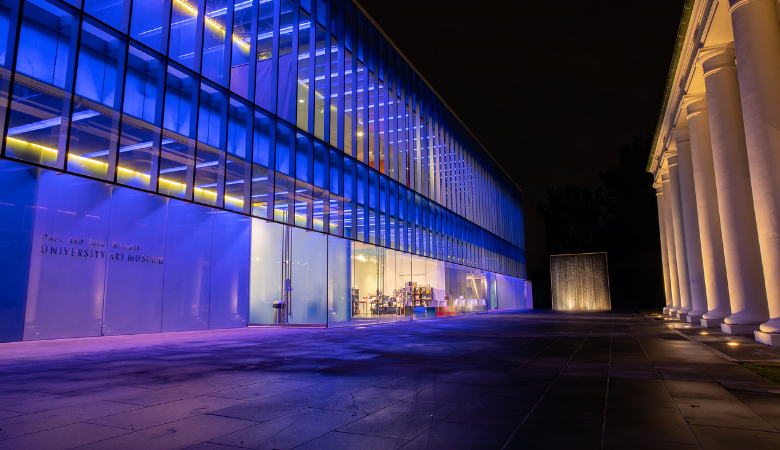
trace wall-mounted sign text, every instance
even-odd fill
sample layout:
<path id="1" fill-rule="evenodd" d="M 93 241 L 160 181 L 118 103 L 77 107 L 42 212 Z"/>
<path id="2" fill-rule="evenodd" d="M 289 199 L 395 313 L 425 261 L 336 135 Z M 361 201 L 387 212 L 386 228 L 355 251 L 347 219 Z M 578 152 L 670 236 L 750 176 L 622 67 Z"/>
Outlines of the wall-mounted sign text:
<path id="1" fill-rule="evenodd" d="M 139 245 L 115 242 L 108 243 L 105 241 L 63 236 L 44 233 L 42 237 L 41 252 L 46 255 L 52 255 L 64 257 L 81 258 L 107 259 L 115 261 L 122 261 L 151 264 L 163 264 L 164 260 L 163 256 L 155 256 L 138 253 L 140 249 Z"/>

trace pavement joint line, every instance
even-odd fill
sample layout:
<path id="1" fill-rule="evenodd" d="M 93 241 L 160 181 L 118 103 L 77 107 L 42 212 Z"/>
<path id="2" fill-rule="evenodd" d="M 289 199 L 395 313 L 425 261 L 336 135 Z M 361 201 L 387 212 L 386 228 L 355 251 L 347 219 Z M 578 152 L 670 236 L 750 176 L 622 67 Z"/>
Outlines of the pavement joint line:
<path id="1" fill-rule="evenodd" d="M 585 336 L 584 336 L 579 344 L 555 378 L 548 386 L 543 394 L 514 430 L 504 445 L 500 450 L 505 450 L 523 425 L 536 409 L 555 383 L 560 377 L 565 369 L 571 361 L 587 339 L 590 332 Z M 560 338 L 549 345 L 547 349 L 562 339 Z M 534 357 L 538 356 L 543 350 L 538 353 Z"/>
<path id="2" fill-rule="evenodd" d="M 609 392 L 611 367 L 612 359 L 612 348 L 614 328 L 614 321 L 610 320 L 610 333 L 609 356 L 607 374 L 607 385 L 605 393 L 605 403 L 603 416 L 602 431 L 602 437 L 601 442 L 602 450 L 605 446 L 607 417 L 608 406 Z"/>
<path id="3" fill-rule="evenodd" d="M 674 397 L 669 390 L 665 379 L 658 373 L 658 369 L 654 364 L 653 366 L 655 372 L 675 406 L 674 408 L 683 419 L 689 431 L 695 440 L 699 448 L 704 448 L 703 447 L 698 437 L 694 432 L 692 428 L 692 424 L 690 423 L 682 412 L 678 403 L 674 401 Z M 652 360 L 647 353 L 647 351 L 641 341 L 642 340 L 636 339 L 642 349 L 643 352 L 650 363 L 652 364 Z"/>
<path id="4" fill-rule="evenodd" d="M 707 349 L 718 356 L 726 360 L 732 362 L 741 363 L 744 361 L 736 359 L 721 352 L 705 344 L 700 341 L 681 332 L 670 326 L 666 326 L 671 330 L 676 333 L 682 336 L 686 339 L 697 344 L 698 345 Z"/>

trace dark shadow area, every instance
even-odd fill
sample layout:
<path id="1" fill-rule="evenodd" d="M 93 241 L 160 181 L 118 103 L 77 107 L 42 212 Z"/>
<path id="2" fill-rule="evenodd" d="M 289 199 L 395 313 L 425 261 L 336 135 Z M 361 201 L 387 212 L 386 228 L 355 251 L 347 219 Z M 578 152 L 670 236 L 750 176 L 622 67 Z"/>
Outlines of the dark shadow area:
<path id="1" fill-rule="evenodd" d="M 637 136 L 631 144 L 623 146 L 620 151 L 620 164 L 599 174 L 603 187 L 594 189 L 579 185 L 569 185 L 549 191 L 547 203 L 540 207 L 545 220 L 549 254 L 561 254 L 599 252 L 607 252 L 609 269 L 612 304 L 613 309 L 636 310 L 664 307 L 665 301 L 655 190 L 652 186 L 652 175 L 645 171 L 646 160 L 651 140 Z M 549 281 L 549 267 L 546 275 Z"/>

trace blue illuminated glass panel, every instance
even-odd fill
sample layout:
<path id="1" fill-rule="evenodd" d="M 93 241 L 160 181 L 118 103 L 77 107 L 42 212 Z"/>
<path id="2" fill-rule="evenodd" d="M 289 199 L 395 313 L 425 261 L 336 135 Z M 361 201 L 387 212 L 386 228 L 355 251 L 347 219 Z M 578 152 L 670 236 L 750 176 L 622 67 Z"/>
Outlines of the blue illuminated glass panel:
<path id="1" fill-rule="evenodd" d="M 66 2 L 81 8 L 81 0 L 23 0 L 23 15 L 16 45 L 16 31 L 8 29 L 16 0 L 0 0 L 0 80 L 0 111 L 8 123 L 3 156 L 211 206 L 432 257 L 516 275 L 524 273 L 522 213 L 520 194 L 424 81 L 350 0 L 140 0 L 126 1 L 84 0 L 82 19 Z M 15 46 L 20 57 L 6 51 Z"/>
<path id="2" fill-rule="evenodd" d="M 120 96 L 117 92 L 117 69 L 125 54 L 123 39 L 101 26 L 85 20 L 82 26 L 82 32 L 79 50 L 79 63 L 76 78 L 74 105 L 70 123 L 71 127 L 69 141 L 69 162 L 68 167 L 70 171 L 100 178 L 107 178 L 110 150 L 117 142 L 119 130 L 119 114 L 114 110 Z M 113 180 L 114 173 L 109 176 Z"/>

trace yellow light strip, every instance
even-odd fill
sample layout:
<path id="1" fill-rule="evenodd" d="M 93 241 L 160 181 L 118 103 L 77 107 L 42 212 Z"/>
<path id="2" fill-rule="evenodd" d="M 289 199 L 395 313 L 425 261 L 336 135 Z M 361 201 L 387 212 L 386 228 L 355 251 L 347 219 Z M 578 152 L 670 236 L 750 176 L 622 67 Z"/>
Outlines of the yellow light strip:
<path id="1" fill-rule="evenodd" d="M 6 137 L 7 141 L 12 141 L 22 145 L 27 145 L 51 153 L 56 156 L 59 150 L 11 137 Z M 89 164 L 101 166 L 107 169 L 108 164 L 103 162 L 77 155 L 69 154 L 68 159 L 72 158 L 77 161 Z M 140 176 L 150 180 L 150 175 L 122 167 L 118 166 L 116 171 L 126 173 L 134 177 Z M 234 197 L 228 195 L 224 195 L 225 202 L 231 202 L 243 210 L 244 200 Z M 186 188 L 186 184 L 160 177 L 158 182 L 179 187 L 183 189 Z M 216 200 L 217 196 L 216 192 L 198 187 L 194 187 L 194 191 L 212 197 Z M 323 220 L 312 218 L 312 222 L 319 225 L 323 225 Z M 300 214 L 295 214 L 296 218 L 308 220 L 307 216 Z M 274 211 L 286 215 L 286 211 L 274 208 Z"/>
<path id="2" fill-rule="evenodd" d="M 221 25 L 217 22 L 211 18 L 205 17 L 205 22 L 216 28 L 220 30 L 223 34 L 226 33 L 226 29 Z M 175 0 L 179 3 L 184 7 L 192 12 L 197 17 L 198 11 L 196 7 L 183 0 Z M 248 50 L 250 49 L 250 45 L 242 40 L 233 33 L 232 39 L 238 43 L 243 46 Z"/>

